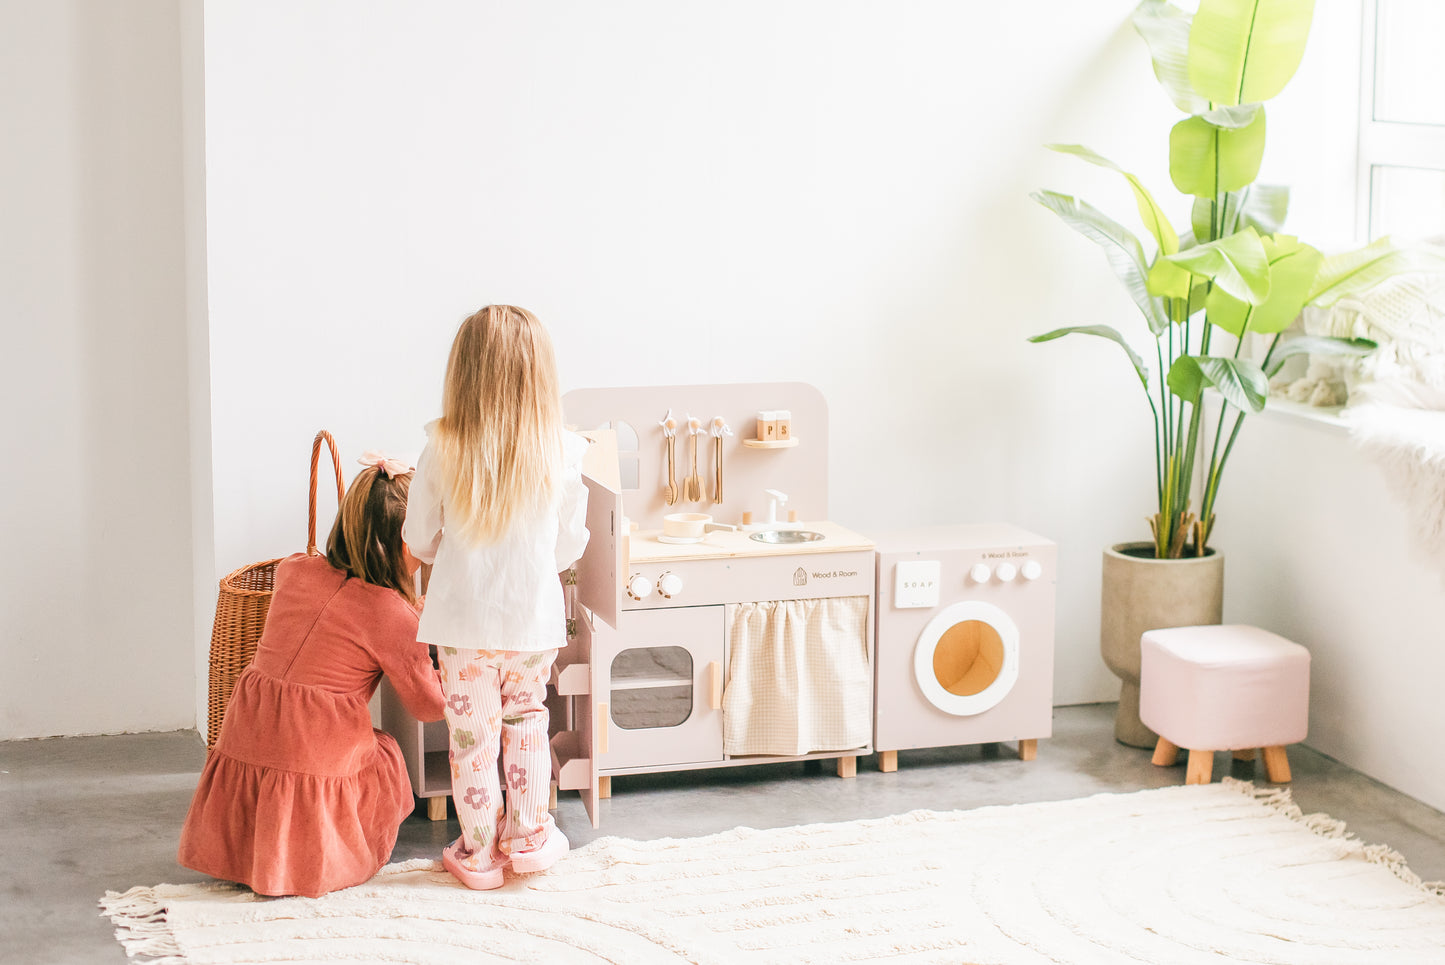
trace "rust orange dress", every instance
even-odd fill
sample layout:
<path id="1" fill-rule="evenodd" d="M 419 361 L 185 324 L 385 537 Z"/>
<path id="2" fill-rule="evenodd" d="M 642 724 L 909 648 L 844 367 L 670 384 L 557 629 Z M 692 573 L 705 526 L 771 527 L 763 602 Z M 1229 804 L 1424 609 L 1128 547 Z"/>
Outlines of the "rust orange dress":
<path id="1" fill-rule="evenodd" d="M 181 834 L 178 859 L 184 867 L 247 885 L 260 894 L 316 896 L 368 880 L 389 858 L 402 823 L 415 804 L 402 755 L 394 737 L 373 728 L 367 704 L 385 673 L 409 712 L 421 722 L 443 717 L 443 695 L 425 644 L 417 642 L 418 614 L 397 592 L 350 577 L 320 557 L 296 554 L 278 565 L 272 602 L 253 663 L 238 678 L 217 740 L 208 757 Z"/>

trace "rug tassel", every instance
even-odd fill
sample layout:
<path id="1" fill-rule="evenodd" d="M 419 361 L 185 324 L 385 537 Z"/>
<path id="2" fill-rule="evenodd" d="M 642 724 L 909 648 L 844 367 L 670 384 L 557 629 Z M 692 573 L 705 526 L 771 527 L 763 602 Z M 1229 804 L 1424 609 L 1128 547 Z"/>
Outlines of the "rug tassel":
<path id="1" fill-rule="evenodd" d="M 116 927 L 115 936 L 125 949 L 128 957 L 143 955 L 154 958 L 148 965 L 185 965 L 186 960 L 166 918 L 166 907 L 153 887 L 136 886 L 123 893 L 108 890 L 100 902 L 101 916 L 109 918 Z"/>
<path id="2" fill-rule="evenodd" d="M 1260 788 L 1251 783 L 1226 776 L 1221 783 L 1230 787 L 1302 825 L 1312 832 L 1329 839 L 1340 839 L 1359 844 L 1363 855 L 1369 862 L 1383 866 L 1405 883 L 1433 895 L 1445 897 L 1445 881 L 1425 882 L 1409 868 L 1404 856 L 1385 845 L 1364 845 L 1348 830 L 1345 822 L 1320 813 L 1306 815 L 1293 801 L 1288 788 Z"/>

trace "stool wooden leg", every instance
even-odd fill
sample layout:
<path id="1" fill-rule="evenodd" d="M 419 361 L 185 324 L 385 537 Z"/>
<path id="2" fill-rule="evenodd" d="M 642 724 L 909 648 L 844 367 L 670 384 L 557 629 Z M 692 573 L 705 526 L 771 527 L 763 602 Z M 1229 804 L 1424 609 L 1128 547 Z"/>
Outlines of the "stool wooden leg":
<path id="1" fill-rule="evenodd" d="M 1214 751 L 1208 750 L 1190 749 L 1188 759 L 1186 778 L 1186 784 L 1209 784 L 1212 780 L 1212 774 Z"/>
<path id="2" fill-rule="evenodd" d="M 598 776 L 598 795 L 599 799 L 607 799 L 611 797 L 611 777 L 606 775 Z"/>
<path id="3" fill-rule="evenodd" d="M 887 773 L 896 772 L 898 767 L 897 750 L 879 752 L 877 762 L 879 771 Z"/>
<path id="4" fill-rule="evenodd" d="M 1019 758 L 1024 761 L 1031 761 L 1037 758 L 1037 739 L 1019 739 L 1018 746 Z"/>
<path id="5" fill-rule="evenodd" d="M 1176 763 L 1179 747 L 1162 736 L 1158 740 L 1152 759 L 1152 763 L 1159 766 L 1172 766 Z"/>
<path id="6" fill-rule="evenodd" d="M 1233 756 L 1234 760 L 1249 762 L 1254 762 L 1258 749 L 1256 748 L 1249 748 L 1247 749 L 1238 749 L 1233 751 Z"/>
<path id="7" fill-rule="evenodd" d="M 1269 781 L 1276 783 L 1289 783 L 1292 779 L 1285 746 L 1264 747 L 1263 754 L 1266 772 Z"/>
<path id="8" fill-rule="evenodd" d="M 444 795 L 439 795 L 427 798 L 427 808 L 428 818 L 432 821 L 445 821 L 447 817 L 447 808 L 448 796 Z"/>
<path id="9" fill-rule="evenodd" d="M 840 778 L 854 778 L 856 775 L 857 756 L 849 756 L 837 758 L 837 773 Z"/>

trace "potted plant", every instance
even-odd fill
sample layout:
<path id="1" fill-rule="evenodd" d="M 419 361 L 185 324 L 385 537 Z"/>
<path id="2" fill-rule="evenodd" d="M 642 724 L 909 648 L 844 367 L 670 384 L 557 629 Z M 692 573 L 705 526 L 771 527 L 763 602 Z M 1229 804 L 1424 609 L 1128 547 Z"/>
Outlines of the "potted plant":
<path id="1" fill-rule="evenodd" d="M 1101 647 L 1107 664 L 1123 681 L 1115 737 L 1129 745 L 1153 747 L 1155 737 L 1138 721 L 1138 636 L 1148 628 L 1221 622 L 1223 557 L 1209 546 L 1223 473 L 1245 417 L 1266 407 L 1269 380 L 1292 355 L 1360 355 L 1376 347 L 1369 340 L 1284 335 L 1306 304 L 1326 306 L 1412 265 L 1411 253 L 1385 240 L 1333 258 L 1281 231 L 1288 203 L 1288 188 L 1254 183 L 1265 146 L 1266 102 L 1284 87 L 1300 64 L 1313 13 L 1313 0 L 1201 0 L 1193 14 L 1165 0 L 1142 0 L 1131 19 L 1149 48 L 1156 77 L 1184 117 L 1169 132 L 1169 171 L 1174 187 L 1193 200 L 1189 227 L 1180 234 L 1139 178 L 1079 144 L 1049 147 L 1117 172 L 1127 180 L 1154 251 L 1151 260 L 1137 236 L 1087 203 L 1049 190 L 1031 196 L 1101 248 L 1147 324 L 1156 371 L 1113 326 L 1092 325 L 1059 328 L 1030 339 L 1039 343 L 1078 333 L 1109 339 L 1124 350 L 1152 412 L 1157 508 L 1150 518 L 1151 540 L 1120 544 L 1105 552 Z M 1211 437 L 1206 435 L 1205 393 L 1212 388 L 1222 400 Z M 1246 349 L 1248 333 L 1264 337 L 1265 351 L 1257 360 Z M 1196 478 L 1200 487 L 1198 513 L 1192 507 Z"/>

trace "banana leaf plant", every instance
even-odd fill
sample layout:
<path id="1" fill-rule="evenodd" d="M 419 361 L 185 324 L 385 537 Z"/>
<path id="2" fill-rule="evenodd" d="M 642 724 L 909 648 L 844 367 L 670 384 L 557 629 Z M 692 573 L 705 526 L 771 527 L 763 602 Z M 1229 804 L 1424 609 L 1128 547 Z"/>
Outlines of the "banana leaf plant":
<path id="1" fill-rule="evenodd" d="M 1287 187 L 1254 184 L 1265 148 L 1266 102 L 1280 92 L 1300 64 L 1313 14 L 1313 0 L 1201 0 L 1193 14 L 1165 0 L 1143 0 L 1131 20 L 1149 48 L 1156 78 L 1185 117 L 1169 131 L 1169 171 L 1176 190 L 1193 197 L 1190 226 L 1180 235 L 1140 179 L 1084 146 L 1055 144 L 1049 148 L 1119 173 L 1128 183 L 1155 253 L 1151 259 L 1137 236 L 1089 204 L 1058 192 L 1038 191 L 1031 196 L 1100 248 L 1147 323 L 1159 378 L 1151 378 L 1148 362 L 1116 329 L 1101 324 L 1060 328 L 1029 339 L 1041 343 L 1073 333 L 1113 340 L 1126 352 L 1153 414 L 1158 511 L 1149 519 L 1157 559 L 1206 554 L 1221 478 L 1246 414 L 1264 410 L 1270 378 L 1295 354 L 1363 355 L 1376 347 L 1370 340 L 1283 334 L 1307 304 L 1327 306 L 1342 297 L 1368 289 L 1390 275 L 1417 266 L 1418 252 L 1384 240 L 1333 258 L 1281 231 L 1290 198 Z M 1224 401 L 1206 454 L 1204 390 L 1213 388 Z M 1268 348 L 1259 360 L 1242 353 L 1246 332 L 1266 336 Z M 1191 489 L 1204 457 L 1199 515 L 1191 511 Z"/>

